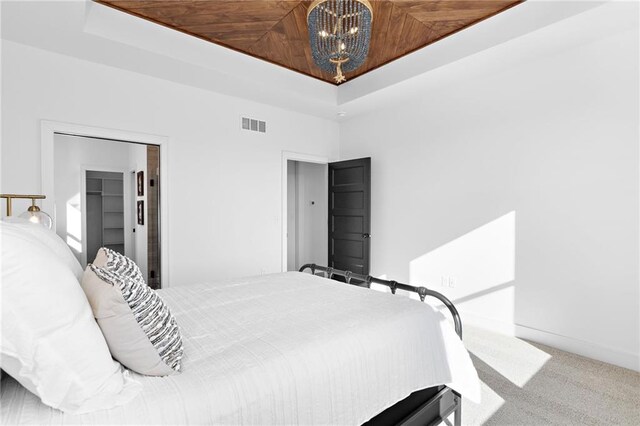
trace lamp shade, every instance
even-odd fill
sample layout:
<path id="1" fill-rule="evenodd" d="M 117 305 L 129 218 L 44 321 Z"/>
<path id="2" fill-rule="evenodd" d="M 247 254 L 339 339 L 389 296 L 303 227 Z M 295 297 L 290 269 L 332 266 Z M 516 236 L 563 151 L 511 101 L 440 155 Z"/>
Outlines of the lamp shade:
<path id="1" fill-rule="evenodd" d="M 43 212 L 36 206 L 30 206 L 28 210 L 18 217 L 26 219 L 33 223 L 39 224 L 43 226 L 48 229 L 51 229 L 53 222 L 51 217 L 47 213 Z"/>

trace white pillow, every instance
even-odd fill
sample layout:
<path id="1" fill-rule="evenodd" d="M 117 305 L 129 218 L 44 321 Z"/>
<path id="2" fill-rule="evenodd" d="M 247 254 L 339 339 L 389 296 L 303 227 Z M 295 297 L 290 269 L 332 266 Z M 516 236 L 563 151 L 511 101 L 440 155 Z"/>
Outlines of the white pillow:
<path id="1" fill-rule="evenodd" d="M 0 342 L 0 367 L 48 405 L 69 413 L 76 414 L 105 409 L 124 404 L 133 399 L 141 390 L 141 385 L 123 373 L 120 365 L 112 359 L 105 341 L 92 315 L 91 309 L 81 288 L 72 272 L 50 249 L 47 243 L 39 240 L 21 226 L 0 221 L 0 243 L 2 247 L 1 284 L 2 295 L 1 302 L 2 330 Z"/>
<path id="2" fill-rule="evenodd" d="M 29 220 L 17 217 L 9 217 L 2 219 L 14 225 L 21 231 L 29 234 L 46 245 L 75 275 L 79 282 L 82 280 L 83 270 L 77 259 L 67 244 L 53 231 L 46 228 L 39 224 L 31 222 Z"/>
<path id="3" fill-rule="evenodd" d="M 82 282 L 82 287 L 93 310 L 94 315 L 103 334 L 113 357 L 131 370 L 141 374 L 155 376 L 165 376 L 180 372 L 183 349 L 181 334 L 177 322 L 160 296 L 146 284 L 138 266 L 128 257 L 107 248 L 100 248 L 92 264 L 87 266 Z"/>

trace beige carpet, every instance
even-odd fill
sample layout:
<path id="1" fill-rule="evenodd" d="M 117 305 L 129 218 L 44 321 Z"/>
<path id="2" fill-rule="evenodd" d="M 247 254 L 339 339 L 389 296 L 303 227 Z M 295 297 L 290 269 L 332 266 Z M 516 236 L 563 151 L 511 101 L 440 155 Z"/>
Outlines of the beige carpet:
<path id="1" fill-rule="evenodd" d="M 482 404 L 477 404 L 464 400 L 463 405 L 463 425 L 640 425 L 640 373 L 593 360 L 545 346 L 513 337 L 506 336 L 465 325 L 465 344 L 470 352 L 482 383 Z"/>

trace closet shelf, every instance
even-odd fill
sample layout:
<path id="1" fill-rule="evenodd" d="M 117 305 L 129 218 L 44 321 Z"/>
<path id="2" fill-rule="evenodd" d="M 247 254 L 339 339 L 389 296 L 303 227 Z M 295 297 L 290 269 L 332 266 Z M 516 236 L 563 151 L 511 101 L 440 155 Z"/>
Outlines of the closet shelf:
<path id="1" fill-rule="evenodd" d="M 124 241 L 122 240 L 116 240 L 114 241 L 103 241 L 103 245 L 107 246 L 110 245 L 120 245 L 124 244 Z"/>

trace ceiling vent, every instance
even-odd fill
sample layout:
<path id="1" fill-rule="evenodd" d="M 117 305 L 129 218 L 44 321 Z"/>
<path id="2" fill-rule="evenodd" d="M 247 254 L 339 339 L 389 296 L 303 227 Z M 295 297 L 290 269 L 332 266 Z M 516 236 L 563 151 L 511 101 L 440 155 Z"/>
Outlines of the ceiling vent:
<path id="1" fill-rule="evenodd" d="M 264 121 L 246 117 L 241 117 L 241 129 L 244 130 L 253 131 L 262 133 L 266 133 L 266 122 Z"/>

